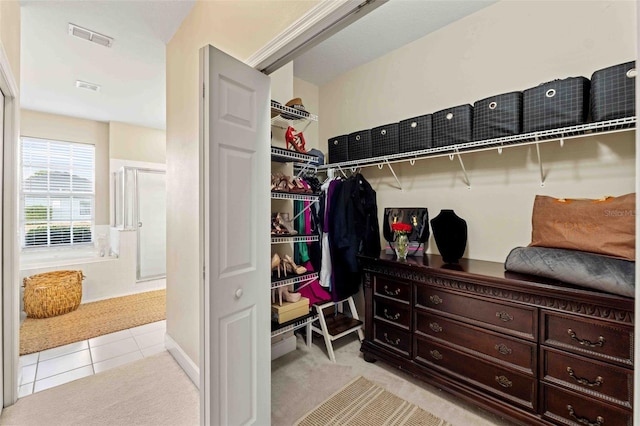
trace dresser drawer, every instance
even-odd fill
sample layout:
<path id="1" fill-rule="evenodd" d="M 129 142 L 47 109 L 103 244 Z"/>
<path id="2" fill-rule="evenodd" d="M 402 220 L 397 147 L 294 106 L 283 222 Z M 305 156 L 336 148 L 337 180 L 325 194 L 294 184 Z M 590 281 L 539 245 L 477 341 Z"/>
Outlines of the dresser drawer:
<path id="1" fill-rule="evenodd" d="M 440 344 L 431 339 L 422 338 L 415 336 L 415 342 L 416 362 L 423 364 L 447 374 L 452 375 L 455 380 L 468 383 L 486 392 L 490 392 L 514 404 L 531 411 L 536 411 L 537 381 L 535 377 L 513 371 L 502 366 L 471 356 L 445 345 Z"/>
<path id="2" fill-rule="evenodd" d="M 543 310 L 541 316 L 542 325 L 541 343 L 550 346 L 563 349 L 605 361 L 627 366 L 633 366 L 633 327 L 628 327 L 621 324 L 578 317 L 570 317 L 557 313 Z"/>
<path id="3" fill-rule="evenodd" d="M 408 330 L 410 325 L 410 306 L 406 304 L 382 297 L 376 296 L 374 299 L 374 312 L 376 320 L 381 319 L 385 321 L 388 321 L 394 325 L 400 326 Z"/>
<path id="4" fill-rule="evenodd" d="M 410 302 L 411 286 L 410 284 L 394 280 L 379 276 L 375 276 L 374 289 L 375 294 L 393 298 L 401 301 Z"/>
<path id="5" fill-rule="evenodd" d="M 406 357 L 409 357 L 411 353 L 411 340 L 410 333 L 408 332 L 389 325 L 379 320 L 374 320 L 374 342 L 381 344 L 385 347 L 401 354 Z"/>
<path id="6" fill-rule="evenodd" d="M 556 423 L 566 425 L 621 426 L 632 426 L 632 411 L 623 409 L 615 405 L 603 403 L 580 394 L 543 383 L 541 386 L 541 412 L 543 417 L 551 420 Z"/>
<path id="7" fill-rule="evenodd" d="M 485 330 L 431 313 L 416 309 L 416 332 L 433 338 L 442 340 L 450 344 L 458 346 L 466 350 L 476 352 L 501 362 L 509 363 L 515 368 L 523 369 L 525 373 L 533 375 L 537 370 L 537 347 L 534 343 L 525 341 L 509 336 Z"/>
<path id="8" fill-rule="evenodd" d="M 428 308 L 436 311 L 458 316 L 466 322 L 471 321 L 477 325 L 513 335 L 530 340 L 535 340 L 537 335 L 537 310 L 527 306 L 494 301 L 487 299 L 475 297 L 465 294 L 456 293 L 425 286 L 418 286 L 416 305 Z"/>
<path id="9" fill-rule="evenodd" d="M 628 408 L 632 407 L 633 395 L 633 370 L 627 369 L 576 355 L 551 349 L 543 348 L 541 370 L 542 379 L 552 383 L 570 388 L 584 394 L 616 403 Z"/>

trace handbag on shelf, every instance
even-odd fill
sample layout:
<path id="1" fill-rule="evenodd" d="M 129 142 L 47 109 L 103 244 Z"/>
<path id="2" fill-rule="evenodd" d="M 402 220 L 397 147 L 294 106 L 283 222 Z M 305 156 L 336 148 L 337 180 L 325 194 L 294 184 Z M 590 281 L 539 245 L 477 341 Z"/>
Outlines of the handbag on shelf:
<path id="1" fill-rule="evenodd" d="M 420 256 L 424 253 L 425 247 L 424 247 L 430 236 L 429 224 L 428 209 L 424 207 L 403 207 L 399 208 L 384 208 L 383 230 L 383 234 L 388 243 L 385 252 L 392 255 L 395 251 L 394 243 L 397 237 L 391 227 L 395 223 L 404 223 L 410 225 L 412 229 L 411 232 L 407 233 L 409 241 L 409 256 Z"/>

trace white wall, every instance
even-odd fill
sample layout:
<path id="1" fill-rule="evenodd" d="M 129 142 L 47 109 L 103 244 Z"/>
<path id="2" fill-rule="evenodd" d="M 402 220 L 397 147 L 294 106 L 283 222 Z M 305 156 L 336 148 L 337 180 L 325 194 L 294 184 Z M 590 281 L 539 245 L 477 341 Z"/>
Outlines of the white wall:
<path id="1" fill-rule="evenodd" d="M 320 137 L 322 149 L 326 153 L 328 138 L 475 101 L 496 94 L 525 89 L 553 79 L 583 75 L 588 77 L 597 69 L 631 60 L 636 57 L 636 3 L 624 1 L 574 1 L 552 2 L 528 1 L 503 1 L 475 13 L 389 54 L 342 75 L 320 88 Z M 381 172 L 375 167 L 363 169 L 363 173 L 376 189 L 380 219 L 383 207 L 408 206 L 427 206 L 432 218 L 442 209 L 451 208 L 468 222 L 469 233 L 466 257 L 502 262 L 511 248 L 529 244 L 531 213 L 534 196 L 538 193 L 561 197 L 600 197 L 604 195 L 619 195 L 635 191 L 635 152 L 633 132 L 567 141 L 563 149 L 557 142 L 540 145 L 546 176 L 545 186 L 541 187 L 535 148 L 521 147 L 507 149 L 500 155 L 495 151 L 464 155 L 463 159 L 472 185 L 470 191 L 464 183 L 459 162 L 443 158 L 419 161 L 414 166 L 404 163 L 394 167 L 404 188 L 403 193 L 394 187 L 397 183 L 386 167 Z M 432 237 L 428 251 L 438 253 Z"/>
<path id="2" fill-rule="evenodd" d="M 109 123 L 109 157 L 112 159 L 117 159 L 155 163 L 166 163 L 166 132 L 162 130 L 150 128 L 113 121 Z"/>

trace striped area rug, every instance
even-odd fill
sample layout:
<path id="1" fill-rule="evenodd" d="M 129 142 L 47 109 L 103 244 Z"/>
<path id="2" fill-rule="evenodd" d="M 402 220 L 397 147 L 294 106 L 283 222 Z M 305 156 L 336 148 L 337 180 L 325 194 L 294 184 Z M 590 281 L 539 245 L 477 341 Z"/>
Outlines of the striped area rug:
<path id="1" fill-rule="evenodd" d="M 26 318 L 20 328 L 20 355 L 37 352 L 130 328 L 166 319 L 166 291 L 162 289 L 82 304 L 74 311 L 61 315 L 42 319 Z"/>
<path id="2" fill-rule="evenodd" d="M 297 421 L 294 425 L 305 426 L 315 426 L 336 425 L 367 426 L 377 425 L 392 426 L 452 426 L 451 424 L 387 391 L 381 387 L 360 376 L 335 393 L 331 397 Z"/>

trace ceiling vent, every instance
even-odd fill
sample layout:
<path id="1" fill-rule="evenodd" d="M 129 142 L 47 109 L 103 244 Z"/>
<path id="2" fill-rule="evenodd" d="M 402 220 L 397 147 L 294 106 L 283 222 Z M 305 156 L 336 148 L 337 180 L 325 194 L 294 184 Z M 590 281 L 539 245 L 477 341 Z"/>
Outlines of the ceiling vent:
<path id="1" fill-rule="evenodd" d="M 106 36 L 84 28 L 78 26 L 71 23 L 69 23 L 68 31 L 69 35 L 77 37 L 107 47 L 111 47 L 113 43 L 113 38 Z"/>
<path id="2" fill-rule="evenodd" d="M 76 80 L 76 87 L 79 88 L 85 89 L 96 92 L 100 92 L 101 86 L 97 84 L 87 82 L 79 80 Z"/>

